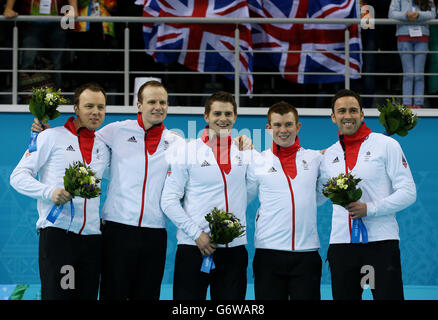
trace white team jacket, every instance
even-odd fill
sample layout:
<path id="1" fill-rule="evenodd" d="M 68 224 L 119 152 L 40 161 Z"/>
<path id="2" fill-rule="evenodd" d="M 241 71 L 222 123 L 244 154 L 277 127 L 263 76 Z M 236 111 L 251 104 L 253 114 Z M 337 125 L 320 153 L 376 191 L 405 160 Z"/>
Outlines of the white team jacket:
<path id="1" fill-rule="evenodd" d="M 71 217 L 70 208 L 70 202 L 66 203 L 54 224 L 46 220 L 49 213 L 54 205 L 51 199 L 54 188 L 64 188 L 63 178 L 65 174 L 65 169 L 75 161 L 85 162 L 80 150 L 78 137 L 62 126 L 44 130 L 37 137 L 37 151 L 30 153 L 26 151 L 19 163 L 10 176 L 10 183 L 13 188 L 24 195 L 37 199 L 37 207 L 39 218 L 36 225 L 38 229 L 52 226 L 67 230 L 70 224 Z M 74 197 L 73 201 L 75 213 L 70 232 L 86 235 L 93 234 L 100 234 L 100 220 L 99 213 L 100 197 L 89 199 Z M 89 165 L 96 173 L 97 177 L 101 179 L 109 163 L 109 151 L 104 143 L 95 136 L 92 152 L 92 159 Z M 39 180 L 34 179 L 39 173 Z"/>
<path id="2" fill-rule="evenodd" d="M 416 187 L 411 172 L 399 143 L 394 139 L 378 133 L 371 133 L 362 144 L 360 148 L 356 165 L 350 173 L 363 180 L 357 185 L 362 189 L 363 195 L 359 201 L 367 203 L 367 216 L 362 219 L 367 229 L 369 241 L 394 240 L 399 240 L 399 231 L 395 213 L 404 209 L 416 201 Z M 322 184 L 330 178 L 345 172 L 345 166 L 344 153 L 339 141 L 326 150 L 321 166 Z M 351 220 L 346 209 L 340 206 L 333 204 L 332 226 L 330 243 L 350 243 L 351 227 Z"/>
<path id="3" fill-rule="evenodd" d="M 269 149 L 256 156 L 249 167 L 248 172 L 248 181 L 255 181 L 258 188 L 258 197 L 261 204 L 256 217 L 255 238 L 255 248 L 291 251 L 291 250 L 302 251 L 318 250 L 320 243 L 317 230 L 317 205 L 325 201 L 324 197 L 317 191 L 317 182 L 322 154 L 318 151 L 301 148 L 296 153 L 296 160 L 297 176 L 291 180 L 284 171 L 279 158 Z"/>
<path id="4" fill-rule="evenodd" d="M 128 225 L 155 228 L 166 228 L 167 220 L 160 207 L 160 199 L 166 176 L 170 167 L 165 155 L 169 146 L 178 141 L 184 141 L 184 139 L 164 128 L 158 147 L 154 154 L 145 156 L 145 130 L 141 128 L 136 120 L 127 120 L 109 123 L 95 134 L 106 143 L 111 149 L 110 182 L 108 187 L 107 196 L 102 212 L 102 219 Z"/>
<path id="5" fill-rule="evenodd" d="M 205 217 L 214 207 L 226 210 L 228 205 L 228 211 L 234 213 L 240 220 L 241 224 L 246 226 L 246 212 L 247 200 L 246 177 L 247 167 L 251 157 L 251 150 L 239 151 L 237 146 L 232 142 L 230 152 L 231 170 L 228 175 L 222 172 L 216 160 L 212 149 L 199 138 L 184 144 L 179 144 L 172 153 L 176 160 L 171 167 L 171 174 L 167 177 L 163 191 L 161 205 L 164 212 L 178 228 L 177 233 L 178 244 L 196 245 L 195 241 L 203 231 L 210 235 L 210 230 Z M 227 247 L 232 247 L 247 244 L 246 233 L 242 236 L 233 240 Z M 180 201 L 185 196 L 182 207 Z M 218 245 L 219 248 L 225 245 Z"/>

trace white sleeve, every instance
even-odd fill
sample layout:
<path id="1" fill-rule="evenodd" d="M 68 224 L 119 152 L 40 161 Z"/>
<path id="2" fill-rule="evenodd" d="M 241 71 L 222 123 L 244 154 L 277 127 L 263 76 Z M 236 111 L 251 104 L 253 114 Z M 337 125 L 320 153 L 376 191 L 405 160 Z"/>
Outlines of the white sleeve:
<path id="1" fill-rule="evenodd" d="M 108 166 L 105 170 L 103 175 L 103 179 L 110 180 L 111 178 L 111 169 L 110 171 L 111 162 L 112 150 L 111 150 L 113 143 L 114 132 L 116 131 L 117 127 L 117 122 L 115 122 L 107 125 L 97 131 L 96 132 L 96 137 L 102 141 L 107 147 L 108 151 Z"/>
<path id="2" fill-rule="evenodd" d="M 100 139 L 110 148 L 112 147 L 113 141 L 114 132 L 116 131 L 117 127 L 117 122 L 113 122 L 96 131 L 96 136 Z"/>
<path id="3" fill-rule="evenodd" d="M 251 158 L 247 168 L 246 176 L 247 196 L 247 204 L 251 203 L 255 198 L 258 192 L 259 183 L 257 177 L 255 173 L 255 169 L 257 165 L 261 165 L 261 161 L 263 161 L 262 157 L 261 156 L 256 150 L 252 150 L 251 153 Z"/>
<path id="4" fill-rule="evenodd" d="M 105 152 L 104 157 L 105 155 L 105 161 L 106 165 L 102 178 L 108 180 L 112 179 L 111 178 L 111 169 L 110 171 L 111 159 L 112 151 L 105 143 Z"/>
<path id="5" fill-rule="evenodd" d="M 328 181 L 328 178 L 322 174 L 326 171 L 322 170 L 324 156 L 321 154 L 318 160 L 319 160 L 318 176 L 316 184 L 316 200 L 317 206 L 320 206 L 324 204 L 328 199 L 328 198 L 323 195 L 322 191 L 324 187 L 323 185 Z"/>
<path id="6" fill-rule="evenodd" d="M 390 214 L 403 210 L 412 204 L 416 201 L 416 186 L 405 156 L 399 144 L 395 139 L 386 144 L 386 171 L 391 181 L 394 192 L 387 197 L 377 201 L 367 203 L 367 216 L 378 216 Z"/>
<path id="7" fill-rule="evenodd" d="M 181 200 L 184 196 L 186 184 L 189 178 L 188 170 L 188 166 L 184 160 L 186 159 L 186 143 L 184 142 L 170 148 L 167 153 L 171 155 L 169 173 L 166 179 L 162 193 L 161 200 L 161 207 L 163 211 L 175 225 L 179 229 L 183 231 L 191 238 L 195 241 L 199 237 L 202 232 L 201 228 L 197 225 L 191 217 L 186 213 L 181 204 Z"/>
<path id="8" fill-rule="evenodd" d="M 44 131 L 38 135 L 36 142 L 37 144 L 37 150 L 31 153 L 27 150 L 16 167 L 11 174 L 10 179 L 10 184 L 17 192 L 36 199 L 49 200 L 51 201 L 51 197 L 55 186 L 42 183 L 36 179 L 39 170 L 48 160 L 51 154 L 54 143 L 53 135 L 51 135 Z"/>

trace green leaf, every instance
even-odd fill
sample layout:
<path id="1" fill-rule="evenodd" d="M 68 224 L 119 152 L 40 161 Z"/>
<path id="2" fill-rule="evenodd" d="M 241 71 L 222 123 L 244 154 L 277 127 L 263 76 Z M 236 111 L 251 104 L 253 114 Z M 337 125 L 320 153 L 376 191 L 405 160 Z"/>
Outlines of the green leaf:
<path id="1" fill-rule="evenodd" d="M 359 188 L 355 190 L 351 193 L 350 198 L 352 203 L 353 202 L 357 201 L 361 198 L 362 194 L 362 190 Z"/>
<path id="2" fill-rule="evenodd" d="M 15 288 L 10 297 L 10 300 L 23 300 L 24 295 L 29 286 L 28 284 L 17 284 Z"/>
<path id="3" fill-rule="evenodd" d="M 380 123 L 385 127 L 386 130 L 387 128 L 387 123 L 385 115 L 386 114 L 382 112 L 381 114 L 380 112 L 379 119 Z"/>
<path id="4" fill-rule="evenodd" d="M 398 135 L 404 137 L 402 136 L 407 136 L 408 134 L 408 130 L 407 130 L 403 128 L 400 129 L 396 132 Z"/>
<path id="5" fill-rule="evenodd" d="M 392 118 L 388 118 L 388 124 L 390 132 L 396 132 L 398 129 L 400 121 L 397 119 Z"/>
<path id="6" fill-rule="evenodd" d="M 48 122 L 50 119 L 48 115 L 45 115 L 40 119 L 42 123 L 48 123 Z"/>
<path id="7" fill-rule="evenodd" d="M 53 120 L 57 118 L 58 116 L 59 118 L 60 112 L 56 110 L 54 110 L 54 111 L 50 116 L 50 120 Z"/>

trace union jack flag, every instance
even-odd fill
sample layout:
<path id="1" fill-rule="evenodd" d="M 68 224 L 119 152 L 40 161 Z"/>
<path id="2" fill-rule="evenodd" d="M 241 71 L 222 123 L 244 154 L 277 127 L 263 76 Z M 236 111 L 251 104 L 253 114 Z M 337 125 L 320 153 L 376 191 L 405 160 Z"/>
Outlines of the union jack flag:
<path id="1" fill-rule="evenodd" d="M 235 59 L 234 55 L 235 45 L 234 37 L 236 26 L 231 24 L 200 24 L 178 23 L 167 23 L 163 24 L 144 24 L 143 29 L 146 51 L 153 57 L 156 62 L 167 63 L 177 62 L 193 70 L 202 72 L 209 71 L 234 72 Z M 144 0 L 143 16 L 148 17 L 237 17 L 246 18 L 250 16 L 246 0 Z M 240 32 L 239 55 L 240 82 L 251 94 L 253 87 L 253 76 L 247 72 L 252 72 L 253 59 L 252 50 L 251 27 L 241 23 L 238 27 Z M 154 52 L 158 49 L 193 50 L 195 51 L 171 52 Z M 226 74 L 226 78 L 235 79 L 233 74 Z M 136 4 L 142 4 L 142 0 L 138 0 Z M 202 50 L 216 50 L 216 52 L 206 51 Z"/>
<path id="2" fill-rule="evenodd" d="M 258 25 L 252 25 L 253 49 L 273 51 L 268 53 L 256 53 L 254 59 L 254 65 L 270 69 L 279 70 L 284 78 L 291 81 L 301 83 L 320 83 L 339 82 L 344 80 L 344 75 L 321 75 L 303 74 L 299 72 L 321 72 L 344 73 L 345 68 L 344 40 L 346 25 L 322 24 L 262 24 Z M 251 17 L 268 18 L 355 18 L 359 16 L 359 5 L 358 0 L 248 0 L 248 5 Z M 350 34 L 349 51 L 360 51 L 361 47 L 360 31 L 358 25 L 352 25 L 348 27 Z M 361 67 L 361 53 L 350 53 L 350 78 L 359 78 Z M 287 52 L 275 53 L 275 51 L 298 51 L 296 52 Z M 289 72 L 296 74 L 283 74 Z"/>

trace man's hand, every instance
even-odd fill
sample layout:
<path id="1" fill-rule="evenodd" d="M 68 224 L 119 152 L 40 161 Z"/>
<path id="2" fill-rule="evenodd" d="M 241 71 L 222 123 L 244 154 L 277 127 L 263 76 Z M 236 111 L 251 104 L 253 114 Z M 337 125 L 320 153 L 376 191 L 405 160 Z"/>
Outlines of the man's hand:
<path id="1" fill-rule="evenodd" d="M 40 121 L 36 118 L 34 118 L 34 123 L 32 124 L 31 131 L 37 132 L 39 133 L 48 128 L 50 128 L 50 125 L 47 123 L 40 123 Z"/>
<path id="2" fill-rule="evenodd" d="M 360 202 L 352 202 L 345 207 L 349 212 L 350 215 L 352 219 L 356 219 L 364 217 L 367 215 L 367 207 L 366 203 Z"/>
<path id="3" fill-rule="evenodd" d="M 51 198 L 53 202 L 57 205 L 62 205 L 71 200 L 72 198 L 71 194 L 67 191 L 64 189 L 60 188 L 54 190 Z"/>
<path id="4" fill-rule="evenodd" d="M 246 135 L 243 135 L 233 139 L 236 144 L 237 144 L 240 151 L 249 150 L 254 148 L 251 138 L 247 137 Z"/>
<path id="5" fill-rule="evenodd" d="M 213 253 L 216 249 L 216 245 L 211 243 L 210 241 L 210 237 L 204 232 L 202 232 L 200 236 L 196 239 L 196 243 L 200 251 L 203 256 L 207 256 Z"/>

